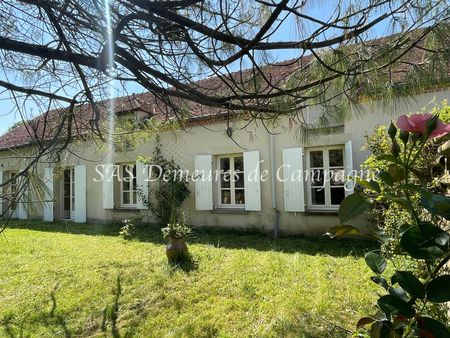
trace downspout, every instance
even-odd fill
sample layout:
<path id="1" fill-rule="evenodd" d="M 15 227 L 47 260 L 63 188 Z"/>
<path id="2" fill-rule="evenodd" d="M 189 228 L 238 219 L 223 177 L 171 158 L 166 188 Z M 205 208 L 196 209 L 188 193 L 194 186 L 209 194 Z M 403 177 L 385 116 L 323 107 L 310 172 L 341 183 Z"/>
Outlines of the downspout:
<path id="1" fill-rule="evenodd" d="M 278 238 L 279 236 L 279 226 L 280 212 L 277 208 L 276 191 L 276 171 L 275 164 L 274 141 L 274 136 L 273 134 L 269 134 L 269 146 L 270 158 L 271 180 L 272 203 L 272 207 L 275 213 L 275 219 L 273 228 L 274 232 L 274 238 Z"/>

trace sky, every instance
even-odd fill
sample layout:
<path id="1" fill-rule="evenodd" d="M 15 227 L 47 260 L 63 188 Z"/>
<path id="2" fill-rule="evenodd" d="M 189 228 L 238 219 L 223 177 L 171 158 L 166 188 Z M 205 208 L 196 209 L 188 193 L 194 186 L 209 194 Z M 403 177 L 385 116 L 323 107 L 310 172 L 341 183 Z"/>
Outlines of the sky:
<path id="1" fill-rule="evenodd" d="M 21 120 L 21 117 L 15 105 L 8 92 L 0 90 L 0 134 L 4 134 L 13 124 Z M 292 20 L 288 20 L 284 25 L 280 27 L 276 34 L 272 37 L 271 41 L 286 41 L 298 39 L 298 25 Z M 327 8 L 327 1 L 318 1 L 315 6 L 311 7 L 309 10 L 309 14 L 322 20 L 327 20 L 332 7 Z M 299 56 L 299 51 L 291 50 L 282 50 L 273 55 L 277 61 L 289 59 Z M 373 35 L 378 36 L 385 35 L 389 33 L 386 23 L 383 23 L 376 26 Z M 39 112 L 36 105 L 30 103 L 26 107 L 26 114 L 27 118 L 35 117 Z M 142 92 L 143 88 L 136 84 L 132 84 L 126 88 L 128 94 Z M 5 74 L 0 73 L 0 80 L 6 81 L 6 77 Z M 13 79 L 17 77 L 16 74 L 10 74 L 7 75 L 9 79 Z M 20 80 L 14 83 L 20 85 Z"/>

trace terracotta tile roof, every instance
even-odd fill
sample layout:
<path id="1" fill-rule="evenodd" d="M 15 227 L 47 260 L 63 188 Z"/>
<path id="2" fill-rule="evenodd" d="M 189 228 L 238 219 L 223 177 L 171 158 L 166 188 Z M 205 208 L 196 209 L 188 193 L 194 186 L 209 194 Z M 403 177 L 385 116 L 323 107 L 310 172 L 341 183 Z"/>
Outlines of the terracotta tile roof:
<path id="1" fill-rule="evenodd" d="M 11 130 L 0 137 L 0 150 L 16 148 L 34 144 L 39 140 L 49 140 L 55 135 L 56 129 L 64 115 L 66 109 L 56 109 L 48 112 L 30 121 Z M 150 92 L 115 98 L 115 106 L 116 114 L 137 110 L 143 111 L 162 121 L 173 118 L 173 113 L 158 99 Z M 313 59 L 310 55 L 297 60 L 289 60 L 264 67 L 264 74 L 276 85 L 282 85 L 293 73 L 306 67 Z M 419 48 L 415 48 L 402 58 L 403 63 L 398 64 L 393 72 L 390 68 L 392 83 L 402 83 L 413 66 L 420 66 L 426 52 Z M 72 135 L 76 137 L 87 133 L 91 130 L 94 114 L 91 106 L 86 104 L 75 108 Z M 191 101 L 186 107 L 190 112 L 190 118 L 195 119 L 213 117 L 226 113 L 222 109 L 207 106 Z M 210 77 L 196 82 L 197 89 L 206 94 L 212 94 L 223 93 L 228 90 L 221 80 L 217 77 Z M 107 101 L 98 102 L 101 121 L 107 113 Z M 224 78 L 228 79 L 236 77 L 245 79 L 251 73 L 248 71 L 236 72 Z M 389 37 L 372 40 L 372 46 L 383 45 Z M 450 77 L 450 63 L 448 63 L 448 74 Z M 63 135 L 68 135 L 66 126 Z M 270 88 L 260 88 L 267 92 Z"/>
<path id="2" fill-rule="evenodd" d="M 91 128 L 94 114 L 91 106 L 86 104 L 81 106 L 75 107 L 73 111 L 73 122 L 69 124 L 68 120 L 63 120 L 67 112 L 67 108 L 63 108 L 51 110 L 31 120 L 17 126 L 0 137 L 0 150 L 4 150 L 16 148 L 47 141 L 53 139 L 58 133 L 59 128 L 61 128 L 59 134 L 65 137 L 69 134 L 69 125 L 71 126 L 70 133 L 74 138 L 87 133 Z M 119 98 L 116 106 L 119 111 L 124 104 L 129 110 L 133 110 L 132 102 L 130 98 Z M 104 104 L 100 101 L 99 106 L 102 113 L 106 111 Z"/>
<path id="3" fill-rule="evenodd" d="M 62 108 L 49 111 L 25 123 L 14 128 L 0 137 L 0 150 L 4 150 L 22 147 L 50 140 L 56 135 L 58 126 L 63 122 L 63 117 L 67 113 L 66 109 Z M 143 111 L 161 121 L 165 121 L 175 117 L 173 113 L 152 93 L 147 92 L 114 98 L 115 113 L 119 115 L 136 110 Z M 279 63 L 274 67 L 268 66 L 265 75 L 270 78 L 274 85 L 281 85 L 290 75 L 310 61 L 312 57 L 305 57 L 301 62 L 292 60 Z M 90 104 L 85 104 L 74 108 L 74 119 L 71 133 L 74 138 L 88 133 L 91 129 L 95 114 Z M 203 105 L 195 102 L 189 102 L 189 106 L 184 108 L 189 109 L 191 119 L 213 117 L 223 113 L 222 109 Z M 224 93 L 226 88 L 221 80 L 217 77 L 210 77 L 196 82 L 197 89 L 205 94 L 212 95 L 220 92 Z M 100 121 L 106 116 L 109 102 L 102 101 L 97 103 L 100 113 Z M 238 76 L 244 78 L 250 74 L 249 70 L 230 74 L 232 78 Z M 66 136 L 69 130 L 66 122 L 61 135 Z M 230 75 L 224 78 L 230 79 Z"/>

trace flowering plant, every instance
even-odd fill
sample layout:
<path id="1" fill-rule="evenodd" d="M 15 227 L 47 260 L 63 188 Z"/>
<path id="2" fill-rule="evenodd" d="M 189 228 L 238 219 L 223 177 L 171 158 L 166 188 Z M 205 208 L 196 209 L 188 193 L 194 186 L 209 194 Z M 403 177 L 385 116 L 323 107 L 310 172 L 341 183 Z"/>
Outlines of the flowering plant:
<path id="1" fill-rule="evenodd" d="M 398 118 L 397 123 L 398 128 L 405 132 L 409 132 L 414 133 L 421 135 L 426 135 L 428 131 L 430 139 L 439 137 L 450 133 L 450 125 L 444 123 L 439 119 L 437 115 L 427 114 L 412 114 L 411 116 L 403 115 Z M 429 127 L 434 127 L 433 129 L 429 129 Z"/>
<path id="2" fill-rule="evenodd" d="M 378 314 L 362 318 L 358 321 L 353 337 L 450 337 L 450 333 L 445 324 L 428 313 L 429 304 L 440 304 L 450 301 L 450 275 L 445 273 L 445 267 L 450 259 L 450 234 L 439 225 L 450 219 L 450 198 L 430 191 L 421 181 L 417 174 L 416 164 L 421 149 L 431 140 L 450 133 L 450 126 L 442 122 L 436 114 L 415 114 L 410 116 L 400 116 L 395 124 L 391 123 L 388 132 L 391 141 L 391 153 L 379 156 L 390 163 L 390 170 L 381 172 L 376 180 L 357 180 L 363 189 L 371 190 L 376 197 L 389 203 L 395 203 L 410 214 L 412 221 L 405 224 L 398 224 L 400 239 L 392 255 L 402 255 L 418 265 L 423 264 L 427 267 L 422 275 L 412 271 L 401 270 L 393 263 L 394 273 L 388 278 L 386 269 L 392 256 L 382 254 L 378 251 L 368 252 L 365 256 L 366 263 L 376 275 L 370 278 L 386 292 L 377 300 Z M 349 221 L 373 207 L 373 200 L 358 192 L 345 198 L 341 204 L 339 212 L 341 224 L 330 229 L 330 235 L 337 236 L 360 233 L 358 229 L 349 225 Z M 372 236 L 382 243 L 390 240 L 384 233 L 373 233 Z M 419 194 L 420 203 L 413 203 L 411 196 Z M 380 182 L 389 188 L 380 190 Z"/>
<path id="3" fill-rule="evenodd" d="M 121 223 L 122 225 L 119 232 L 119 236 L 123 238 L 124 239 L 131 239 L 136 228 L 135 229 L 135 225 L 132 220 L 127 219 L 123 219 Z"/>
<path id="4" fill-rule="evenodd" d="M 192 232 L 191 228 L 183 224 L 177 223 L 168 223 L 167 227 L 161 229 L 164 238 L 178 239 L 185 238 Z"/>

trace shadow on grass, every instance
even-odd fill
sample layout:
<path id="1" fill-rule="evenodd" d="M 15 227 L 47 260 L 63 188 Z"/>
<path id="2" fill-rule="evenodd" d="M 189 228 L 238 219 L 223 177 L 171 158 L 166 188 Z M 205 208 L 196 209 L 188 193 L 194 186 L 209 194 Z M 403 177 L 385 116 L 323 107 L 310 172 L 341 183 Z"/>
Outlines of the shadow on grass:
<path id="1" fill-rule="evenodd" d="M 8 316 L 8 317 L 3 319 L 0 323 L 4 330 L 3 333 L 9 338 L 14 338 L 23 336 L 23 330 L 22 328 L 17 326 L 18 325 L 14 323 L 14 319 L 12 316 Z"/>
<path id="2" fill-rule="evenodd" d="M 73 333 L 69 329 L 67 325 L 67 316 L 63 313 L 59 313 L 56 293 L 59 287 L 59 281 L 50 293 L 51 307 L 50 312 L 42 311 L 36 311 L 33 315 L 31 321 L 36 321 L 49 327 L 61 328 L 60 332 L 65 338 L 69 338 L 73 337 Z M 10 338 L 29 337 L 28 333 L 24 335 L 23 323 L 20 322 L 15 314 L 10 314 L 9 316 L 0 320 L 0 325 L 3 326 L 5 335 Z"/>
<path id="3" fill-rule="evenodd" d="M 259 251 L 273 251 L 289 253 L 299 253 L 311 255 L 326 255 L 338 257 L 348 256 L 361 257 L 364 253 L 377 247 L 375 242 L 358 239 L 330 239 L 324 236 L 316 238 L 308 237 L 288 237 L 276 239 L 263 233 L 249 231 L 208 229 L 195 228 L 194 234 L 188 239 L 188 243 L 195 244 L 211 245 L 218 248 L 235 249 L 251 249 Z M 35 231 L 55 232 L 96 236 L 110 236 L 117 237 L 120 230 L 120 225 L 114 224 L 81 224 L 57 222 L 53 223 L 36 221 L 15 221 L 10 223 L 9 229 L 27 229 Z M 133 239 L 138 241 L 164 245 L 166 242 L 162 237 L 160 229 L 157 225 L 151 225 L 144 227 L 137 227 L 133 235 Z"/>
<path id="4" fill-rule="evenodd" d="M 72 337 L 72 332 L 68 329 L 65 316 L 61 314 L 57 313 L 57 304 L 56 293 L 58 289 L 59 285 L 59 283 L 57 283 L 51 292 L 50 295 L 52 305 L 49 316 L 62 328 L 65 337 L 68 338 Z"/>
<path id="5" fill-rule="evenodd" d="M 198 269 L 198 262 L 193 258 L 191 254 L 189 254 L 187 258 L 180 260 L 169 260 L 168 263 L 169 267 L 173 270 L 181 270 L 187 273 L 194 271 Z"/>
<path id="6" fill-rule="evenodd" d="M 101 328 L 103 333 L 107 334 L 109 328 L 111 332 L 111 336 L 115 338 L 120 338 L 121 336 L 117 324 L 119 313 L 119 302 L 122 295 L 122 289 L 120 276 L 118 276 L 116 282 L 116 286 L 113 292 L 114 298 L 112 303 L 104 309 L 102 323 Z"/>

